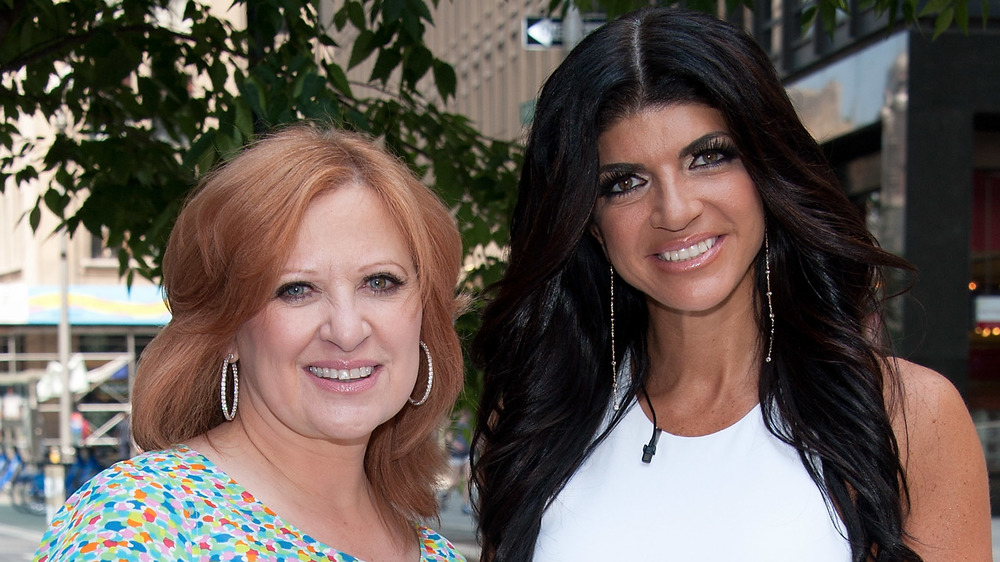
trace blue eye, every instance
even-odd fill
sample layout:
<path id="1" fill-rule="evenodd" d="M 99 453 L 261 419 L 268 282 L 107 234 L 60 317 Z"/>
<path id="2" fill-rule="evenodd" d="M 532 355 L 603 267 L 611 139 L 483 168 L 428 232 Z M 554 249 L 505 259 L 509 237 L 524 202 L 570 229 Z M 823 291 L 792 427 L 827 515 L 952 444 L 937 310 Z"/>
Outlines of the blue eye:
<path id="1" fill-rule="evenodd" d="M 281 286 L 276 292 L 276 297 L 286 300 L 297 300 L 306 296 L 311 288 L 307 283 L 301 282 L 292 282 Z"/>

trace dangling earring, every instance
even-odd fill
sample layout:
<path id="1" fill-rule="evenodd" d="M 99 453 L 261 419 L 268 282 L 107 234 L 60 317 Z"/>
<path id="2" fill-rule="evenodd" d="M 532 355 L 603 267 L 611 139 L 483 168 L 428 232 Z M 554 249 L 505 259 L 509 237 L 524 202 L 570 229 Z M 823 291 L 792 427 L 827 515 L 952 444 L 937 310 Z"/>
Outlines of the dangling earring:
<path id="1" fill-rule="evenodd" d="M 610 265 L 610 322 L 611 350 L 612 356 L 611 360 L 612 368 L 613 394 L 613 409 L 618 412 L 620 405 L 618 391 L 618 375 L 616 355 L 615 330 L 615 310 L 614 287 L 614 272 L 613 265 Z"/>
<path id="2" fill-rule="evenodd" d="M 221 396 L 221 405 L 224 416 L 227 421 L 232 421 L 235 417 L 238 405 L 239 389 L 238 368 L 233 355 L 229 354 L 224 360 L 222 365 L 221 374 L 220 392 Z M 232 409 L 229 411 L 227 399 L 227 376 L 231 365 L 233 380 L 233 394 Z"/>
<path id="3" fill-rule="evenodd" d="M 772 302 L 772 295 L 770 279 L 770 258 L 769 243 L 766 228 L 764 241 L 765 245 L 765 270 L 766 292 L 766 297 L 768 309 L 768 314 L 770 326 L 770 332 L 768 342 L 767 354 L 765 360 L 766 364 L 772 362 L 772 358 L 775 328 L 775 317 Z"/>
<path id="4" fill-rule="evenodd" d="M 422 340 L 418 343 L 426 355 L 427 363 L 428 375 L 426 388 L 422 398 L 418 401 L 414 401 L 411 397 L 407 400 L 414 406 L 419 406 L 425 403 L 428 398 L 432 388 L 434 375 L 432 358 L 427 346 Z"/>

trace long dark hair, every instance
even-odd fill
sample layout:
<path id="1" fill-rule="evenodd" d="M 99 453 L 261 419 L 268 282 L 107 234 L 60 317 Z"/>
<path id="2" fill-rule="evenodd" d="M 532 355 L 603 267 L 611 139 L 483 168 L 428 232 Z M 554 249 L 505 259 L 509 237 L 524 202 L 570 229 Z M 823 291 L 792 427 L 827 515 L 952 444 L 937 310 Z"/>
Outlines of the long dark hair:
<path id="1" fill-rule="evenodd" d="M 581 42 L 542 87 L 527 147 L 511 229 L 509 266 L 483 316 L 483 326 L 474 344 L 475 359 L 484 369 L 485 381 L 474 444 L 473 479 L 479 493 L 478 509 L 484 561 L 530 561 L 544 510 L 609 430 L 606 421 L 612 394 L 609 318 L 609 264 L 588 229 L 599 192 L 597 137 L 618 120 L 646 108 L 681 102 L 705 103 L 723 113 L 741 157 L 763 200 L 771 253 L 773 304 L 776 314 L 775 360 L 760 371 L 759 398 L 769 431 L 798 450 L 806 469 L 837 510 L 846 527 L 855 560 L 920 560 L 905 543 L 902 523 L 908 499 L 887 399 L 899 393 L 882 331 L 882 268 L 912 269 L 907 262 L 879 249 L 860 215 L 841 190 L 819 146 L 801 124 L 766 54 L 742 30 L 711 16 L 674 9 L 651 9 L 637 11 L 603 26 Z M 628 353 L 634 370 L 625 397 L 632 402 L 647 373 L 647 310 L 642 293 L 616 279 L 616 341 L 619 366 Z M 759 305 L 764 291 L 763 250 L 756 261 L 756 298 Z M 764 334 L 769 320 L 758 311 L 758 327 Z"/>

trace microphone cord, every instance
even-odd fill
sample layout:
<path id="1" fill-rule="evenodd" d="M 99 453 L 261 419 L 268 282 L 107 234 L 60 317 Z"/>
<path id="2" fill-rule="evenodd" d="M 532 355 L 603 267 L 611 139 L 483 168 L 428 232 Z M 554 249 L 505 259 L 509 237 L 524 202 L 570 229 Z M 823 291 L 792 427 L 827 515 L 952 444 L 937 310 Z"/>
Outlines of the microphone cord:
<path id="1" fill-rule="evenodd" d="M 652 416 L 653 428 L 652 436 L 647 444 L 643 446 L 642 462 L 647 464 L 651 463 L 652 458 L 656 451 L 656 447 L 661 431 L 657 423 L 657 419 L 655 409 L 645 390 L 644 383 L 642 386 L 642 392 L 645 397 Z"/>

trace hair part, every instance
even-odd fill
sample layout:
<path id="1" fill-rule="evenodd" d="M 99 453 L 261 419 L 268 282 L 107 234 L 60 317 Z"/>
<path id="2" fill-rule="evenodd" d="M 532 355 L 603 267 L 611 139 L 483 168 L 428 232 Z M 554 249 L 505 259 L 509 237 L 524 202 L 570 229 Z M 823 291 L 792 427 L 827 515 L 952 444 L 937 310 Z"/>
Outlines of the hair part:
<path id="1" fill-rule="evenodd" d="M 464 368 L 459 341 L 453 325 L 461 301 L 455 294 L 463 247 L 454 221 L 439 198 L 415 178 L 406 166 L 364 136 L 307 123 L 289 126 L 263 138 L 206 177 L 183 208 L 170 237 L 163 259 L 163 286 L 172 319 L 145 349 L 138 366 L 133 392 L 132 432 L 138 446 L 147 450 L 164 448 L 205 433 L 224 422 L 219 387 L 222 361 L 240 326 L 262 310 L 275 288 L 281 270 L 295 241 L 302 216 L 316 195 L 355 181 L 375 191 L 406 240 L 415 264 L 423 310 L 420 336 L 431 352 L 435 367 L 434 387 L 427 401 L 419 407 L 407 405 L 393 418 L 374 430 L 363 461 L 382 517 L 398 532 L 414 533 L 409 521 L 426 519 L 438 513 L 433 489 L 447 461 L 435 435 L 464 384 Z M 426 367 L 421 365 L 413 393 L 419 396 L 427 381 Z"/>
<path id="2" fill-rule="evenodd" d="M 802 125 L 770 61 L 751 36 L 728 23 L 708 15 L 671 8 L 649 8 L 623 16 L 586 37 L 542 86 L 526 148 L 517 204 L 511 222 L 510 262 L 505 276 L 496 286 L 474 346 L 474 357 L 484 370 L 484 390 L 474 442 L 473 479 L 480 492 L 478 508 L 484 561 L 530 560 L 545 509 L 623 414 L 625 407 L 607 425 L 605 418 L 611 398 L 608 261 L 587 230 L 599 195 L 597 137 L 620 120 L 639 112 L 676 103 L 700 103 L 717 109 L 724 117 L 744 165 L 762 197 L 771 251 L 776 322 L 775 360 L 761 371 L 760 399 L 770 431 L 799 451 L 806 469 L 839 512 L 845 524 L 856 560 L 920 560 L 904 543 L 905 480 L 883 392 L 899 392 L 893 370 L 883 370 L 882 360 L 889 352 L 869 329 L 882 318 L 881 268 L 911 269 L 906 261 L 880 250 L 858 213 L 841 190 L 819 146 Z M 615 316 L 629 321 L 616 323 L 618 365 L 631 356 L 634 375 L 626 396 L 633 401 L 647 374 L 645 296 L 617 278 Z M 765 290 L 763 248 L 755 261 L 759 333 L 770 331 L 762 300 Z"/>

